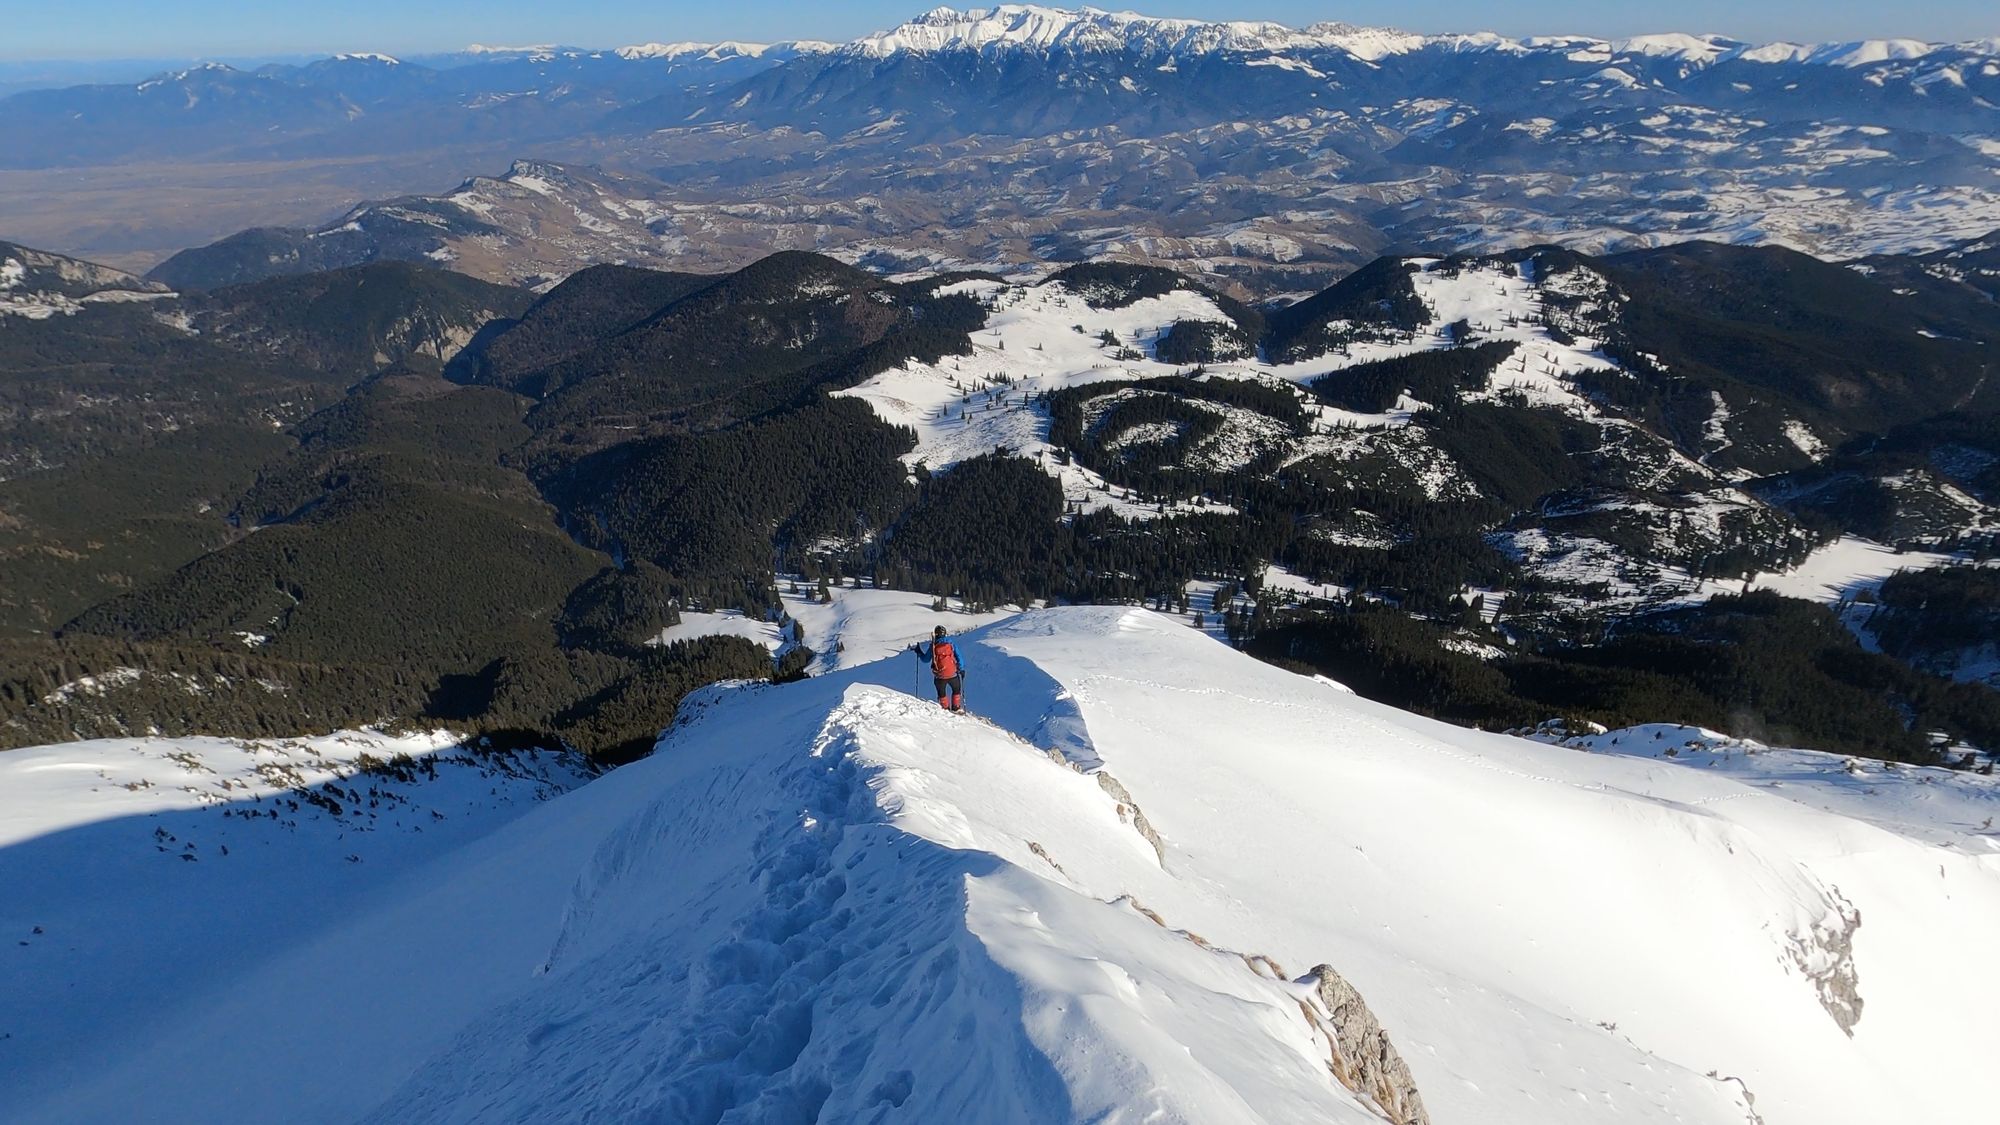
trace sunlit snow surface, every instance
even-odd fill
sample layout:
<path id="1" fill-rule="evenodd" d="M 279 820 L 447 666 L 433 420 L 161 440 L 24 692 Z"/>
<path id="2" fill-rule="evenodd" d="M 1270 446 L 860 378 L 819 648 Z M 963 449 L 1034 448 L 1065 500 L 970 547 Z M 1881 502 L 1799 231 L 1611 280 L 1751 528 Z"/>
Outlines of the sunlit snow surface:
<path id="1" fill-rule="evenodd" d="M 12 1120 L 23 1098 L 88 1085 L 103 1052 L 133 1050 L 169 1008 L 222 989 L 257 962 L 339 924 L 396 879 L 589 779 L 580 759 L 567 754 L 475 752 L 440 734 L 402 736 L 351 732 L 308 739 L 124 738 L 0 752 L 0 1120 Z M 298 983 L 302 989 L 338 987 L 346 968 L 331 962 Z M 435 933 L 385 945 L 382 956 L 412 958 Z M 154 1112 L 135 1102 L 101 1119 L 138 1120 Z"/>
<path id="2" fill-rule="evenodd" d="M 935 596 L 896 590 L 837 587 L 830 591 L 831 601 L 817 602 L 791 592 L 789 580 L 780 585 L 786 610 L 804 628 L 804 643 L 819 655 L 812 670 L 816 673 L 848 668 L 889 657 L 903 657 L 914 670 L 918 662 L 904 654 L 910 645 L 929 640 L 935 627 L 943 625 L 949 633 L 956 634 L 1011 617 L 1015 610 L 968 614 L 956 599 L 946 599 L 947 613 L 934 610 Z M 809 584 L 801 583 L 801 591 L 812 589 Z M 917 686 L 928 689 L 926 680 Z"/>
<path id="3" fill-rule="evenodd" d="M 680 622 L 663 630 L 648 643 L 655 645 L 670 645 L 713 636 L 738 637 L 774 650 L 782 646 L 783 642 L 777 623 L 752 619 L 738 610 L 715 612 L 682 611 Z"/>
<path id="4" fill-rule="evenodd" d="M 1933 552 L 1915 551 L 1903 552 L 1850 535 L 1821 546 L 1797 566 L 1787 571 L 1756 576 L 1751 584 L 1754 588 L 1771 590 L 1789 597 L 1826 603 L 1850 600 L 1862 593 L 1878 591 L 1885 580 L 1899 572 L 1926 569 L 1959 561 L 1955 556 Z"/>
<path id="5" fill-rule="evenodd" d="M 1588 537 L 1551 535 L 1539 528 L 1507 534 L 1502 544 L 1543 576 L 1580 584 L 1602 584 L 1604 604 L 1630 607 L 1648 603 L 1671 605 L 1703 602 L 1716 595 L 1761 590 L 1832 606 L 1850 603 L 1858 596 L 1879 590 L 1885 581 L 1896 573 L 1964 563 L 1965 557 L 1917 550 L 1901 551 L 1855 536 L 1845 536 L 1818 547 L 1791 569 L 1755 574 L 1746 579 L 1698 579 L 1681 568 L 1657 564 L 1640 567 L 1608 542 Z M 1855 608 L 1856 621 L 1867 616 L 1866 606 Z"/>
<path id="6" fill-rule="evenodd" d="M 287 865 L 244 870 L 227 899 L 182 896 L 195 873 L 228 870 L 153 853 L 143 816 L 125 834 L 89 835 L 112 890 L 70 875 L 81 854 L 40 875 L 20 863 L 39 836 L 0 851 L 5 927 L 74 920 L 6 948 L 0 1120 L 1172 1121 L 1373 1121 L 1333 1079 L 1295 988 L 1237 954 L 1268 956 L 1291 978 L 1325 961 L 1356 985 L 1407 1060 L 1437 1123 L 1741 1122 L 1810 1123 L 1979 1120 L 1991 1103 L 1984 1030 L 2000 1004 L 2000 973 L 1983 958 L 1942 955 L 2000 931 L 2000 860 L 1990 823 L 1992 779 L 1865 767 L 1818 755 L 1661 756 L 1591 752 L 1426 722 L 1243 657 L 1170 618 L 1121 608 L 1029 612 L 962 637 L 969 686 L 990 723 L 946 714 L 909 694 L 910 659 L 896 656 L 790 686 L 713 688 L 696 696 L 655 755 L 406 864 L 294 925 L 280 919 L 328 869 L 360 874 L 323 840 L 290 851 Z M 1045 755 L 1051 745 L 1104 762 L 1162 838 L 1158 854 L 1096 780 Z M 57 995 L 129 955 L 163 968 L 65 1003 Z M 1846 974 L 1865 1006 L 1850 1038 L 1821 1003 L 1823 985 Z M 211 950 L 199 938 L 213 925 L 270 938 Z"/>

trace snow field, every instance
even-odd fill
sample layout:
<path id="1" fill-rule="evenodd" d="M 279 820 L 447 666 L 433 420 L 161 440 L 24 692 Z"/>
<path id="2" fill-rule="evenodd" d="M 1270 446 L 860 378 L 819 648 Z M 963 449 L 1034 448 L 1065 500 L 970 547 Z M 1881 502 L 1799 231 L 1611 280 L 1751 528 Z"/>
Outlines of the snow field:
<path id="1" fill-rule="evenodd" d="M 1194 865 L 1224 897 L 1207 901 L 1193 876 L 1136 891 L 1149 907 L 1227 947 L 1264 951 L 1286 965 L 1327 959 L 1362 990 L 1412 1066 L 1435 1121 L 1602 1121 L 1614 1111 L 1640 1119 L 1743 1120 L 1702 1074 L 1742 1076 L 1766 1122 L 1895 1120 L 1928 1097 L 1970 1108 L 1982 1096 L 1971 1059 L 1948 1080 L 1922 1060 L 1927 1010 L 1948 1024 L 1971 1019 L 2000 992 L 1994 975 L 1959 984 L 1907 962 L 1933 964 L 1915 930 L 1971 935 L 1997 920 L 2000 866 L 1817 810 L 1806 785 L 1776 801 L 1696 770 L 1580 755 L 1564 759 L 1327 691 L 1317 699 L 1297 681 L 1222 651 L 1208 660 L 1150 615 L 1129 614 L 1119 623 L 1178 674 L 1146 676 L 1108 644 L 1086 654 L 1055 630 L 1036 638 L 1023 617 L 989 643 L 1061 671 L 1101 754 L 1169 843 L 1168 871 Z M 1862 995 L 1876 969 L 1905 989 L 1878 1025 L 1872 1006 L 1848 1040 L 1822 1006 L 1801 962 L 1826 958 L 1824 930 L 1849 901 L 1872 924 L 1871 900 L 1903 914 L 1897 923 L 1852 937 Z M 1951 871 L 1949 887 L 1917 881 L 1940 863 Z M 1897 1090 L 1899 1072 L 1916 1086 L 1947 1080 L 1953 1090 Z M 1830 1085 L 1827 1074 L 1868 1075 Z"/>
<path id="2" fill-rule="evenodd" d="M 1856 536 L 1846 536 L 1823 545 L 1795 567 L 1785 572 L 1760 574 L 1751 580 L 1751 588 L 1771 590 L 1786 596 L 1828 604 L 1850 601 L 1861 593 L 1878 591 L 1885 580 L 1901 571 L 1926 569 L 1961 561 L 1960 557 L 1933 552 L 1898 552 L 1893 549 Z"/>
<path id="3" fill-rule="evenodd" d="M 1159 335 L 1178 320 L 1226 320 L 1211 299 L 1189 292 L 1177 292 L 1114 310 L 1097 309 L 1060 285 L 1020 287 L 973 280 L 940 291 L 974 294 L 992 307 L 985 329 L 973 333 L 974 355 L 945 358 L 937 365 L 910 363 L 876 376 L 843 393 L 866 401 L 885 421 L 915 430 L 919 444 L 903 460 L 939 470 L 1004 447 L 1038 460 L 1062 485 L 1069 504 L 1084 511 L 1110 508 L 1131 519 L 1158 515 L 1156 507 L 1135 503 L 1082 465 L 1058 465 L 1048 440 L 1050 419 L 1029 401 L 1043 391 L 1095 382 L 1161 377 L 1186 370 L 1148 358 L 1118 361 L 1102 344 L 1101 334 L 1109 330 L 1124 345 L 1148 355 Z"/>
<path id="4" fill-rule="evenodd" d="M 1669 761 L 1693 768 L 1725 774 L 1745 784 L 1784 795 L 1788 786 L 1802 795 L 1794 799 L 1943 848 L 1976 856 L 2000 852 L 2000 787 L 1986 777 L 1954 770 L 1860 759 L 1808 750 L 1784 749 L 1681 724 L 1656 723 L 1585 735 L 1529 735 L 1573 749 Z"/>
<path id="5" fill-rule="evenodd" d="M 56 1087 L 0 1083 L 0 1117 L 28 1122 L 118 1118 L 141 1104 L 153 1120 L 834 1120 L 1006 1122 L 1135 1119 L 1209 1123 L 1373 1119 L 1332 1077 L 1296 978 L 1325 961 L 1356 986 L 1408 1064 L 1436 1123 L 1741 1122 L 1810 1123 L 1977 1119 L 1987 1099 L 1980 1034 L 2000 997 L 2000 969 L 1936 952 L 2000 928 L 2000 855 L 1956 826 L 1992 799 L 1990 779 L 1962 778 L 1952 790 L 1896 777 L 1890 811 L 1868 820 L 1856 777 L 1797 768 L 1778 776 L 1542 744 L 1425 721 L 1250 660 L 1159 614 L 1109 607 L 1031 611 L 960 638 L 984 720 L 946 714 L 907 693 L 908 659 L 891 657 L 788 686 L 715 687 L 692 696 L 654 755 L 419 864 L 356 908 L 157 998 L 141 1036 L 129 1010 L 81 1006 L 68 1016 L 101 1031 L 87 1071 Z M 1118 784 L 1054 761 L 1051 748 Z M 309 987 L 334 965 L 340 987 Z"/>
<path id="6" fill-rule="evenodd" d="M 110 739 L 0 752 L 0 1036 L 0 1119 L 10 1120 L 27 1099 L 85 1087 L 96 1078 L 99 1052 L 137 1050 L 157 1035 L 168 1008 L 219 987 L 262 958 L 337 924 L 404 874 L 587 781 L 589 772 L 569 754 L 471 754 L 442 733 L 394 737 L 370 731 L 298 740 Z M 324 965 L 293 983 L 296 991 L 326 977 Z M 380 947 L 402 957 L 414 949 L 407 938 Z"/>
<path id="7" fill-rule="evenodd" d="M 804 596 L 815 584 L 782 576 L 778 583 L 787 612 L 805 628 L 804 643 L 818 654 L 811 670 L 814 675 L 850 668 L 898 655 L 913 666 L 918 663 L 904 652 L 913 643 L 927 642 L 935 626 L 942 625 L 954 635 L 1013 616 L 1015 610 L 997 610 L 979 614 L 967 613 L 959 599 L 946 599 L 947 611 L 941 614 L 934 609 L 935 596 L 916 592 L 831 585 L 831 603 L 809 601 Z M 799 592 L 791 592 L 796 580 Z"/>
<path id="8" fill-rule="evenodd" d="M 1315 583 L 1276 565 L 1266 565 L 1263 577 L 1264 589 L 1276 592 L 1282 597 L 1289 597 L 1309 602 L 1343 600 L 1352 594 L 1351 588 L 1329 583 Z"/>
<path id="9" fill-rule="evenodd" d="M 647 644 L 663 646 L 710 636 L 735 636 L 752 641 L 775 653 L 784 646 L 785 641 L 776 622 L 754 620 L 739 611 L 709 612 L 684 611 L 678 624 L 664 629 Z"/>
<path id="10" fill-rule="evenodd" d="M 1844 606 L 1862 594 L 1876 591 L 1894 573 L 1965 562 L 1964 557 L 1935 552 L 1899 551 L 1856 536 L 1846 536 L 1818 547 L 1797 565 L 1785 571 L 1760 573 L 1745 579 L 1697 579 L 1683 568 L 1635 559 L 1611 544 L 1589 536 L 1554 534 L 1539 528 L 1528 528 L 1499 536 L 1496 543 L 1533 567 L 1538 574 L 1561 581 L 1605 585 L 1610 605 L 1636 606 L 1644 604 L 1686 605 L 1702 603 L 1717 595 L 1765 590 L 1830 606 Z M 1690 519 L 1710 518 L 1732 504 L 1726 499 L 1687 511 Z M 1867 613 L 1849 614 L 1850 627 L 1857 626 Z"/>

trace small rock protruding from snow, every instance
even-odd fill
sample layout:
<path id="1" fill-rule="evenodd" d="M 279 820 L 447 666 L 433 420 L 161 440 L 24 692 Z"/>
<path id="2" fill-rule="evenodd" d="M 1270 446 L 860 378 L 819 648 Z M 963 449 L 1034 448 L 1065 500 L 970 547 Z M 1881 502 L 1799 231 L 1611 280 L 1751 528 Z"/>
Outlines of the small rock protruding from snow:
<path id="1" fill-rule="evenodd" d="M 1860 911 L 1830 887 L 1827 896 L 1832 907 L 1828 915 L 1807 934 L 1793 936 L 1793 961 L 1812 982 L 1821 1004 L 1844 1034 L 1851 1039 L 1862 1016 L 1864 1001 L 1859 992 L 1858 972 L 1853 956 L 1853 939 L 1862 922 Z"/>
<path id="2" fill-rule="evenodd" d="M 1429 1119 L 1412 1074 L 1386 1032 L 1357 990 L 1328 964 L 1318 965 L 1298 982 L 1310 988 L 1317 1004 L 1305 1004 L 1310 1019 L 1322 1026 L 1334 1048 L 1330 1066 L 1338 1080 L 1356 1094 L 1371 1099 L 1394 1125 L 1429 1125 Z"/>
<path id="3" fill-rule="evenodd" d="M 1120 819 L 1129 823 L 1147 841 L 1163 866 L 1165 865 L 1166 849 L 1162 838 L 1147 818 L 1125 786 L 1109 773 L 1100 770 L 1096 775 L 1099 786 L 1119 803 L 1118 808 Z"/>

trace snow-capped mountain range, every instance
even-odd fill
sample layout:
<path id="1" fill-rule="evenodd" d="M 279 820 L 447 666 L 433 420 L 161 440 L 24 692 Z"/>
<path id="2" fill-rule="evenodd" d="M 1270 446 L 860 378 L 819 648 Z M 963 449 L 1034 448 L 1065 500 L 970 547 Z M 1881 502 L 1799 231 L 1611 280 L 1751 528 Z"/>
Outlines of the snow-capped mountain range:
<path id="1" fill-rule="evenodd" d="M 1677 59 L 1700 67 L 1735 60 L 1856 67 L 1943 54 L 2000 57 L 2000 37 L 1956 43 L 1934 43 L 1911 39 L 1757 44 L 1713 34 L 1661 33 L 1609 39 L 1580 36 L 1507 37 L 1489 33 L 1428 35 L 1328 21 L 1298 28 L 1271 21 L 1222 21 L 1149 17 L 1137 13 L 1027 5 L 1005 5 L 961 10 L 942 6 L 897 26 L 841 43 L 807 40 L 760 43 L 738 41 L 650 43 L 620 47 L 610 52 L 620 58 L 760 57 L 831 54 L 880 58 L 902 53 L 1001 52 L 1124 52 L 1192 57 L 1224 53 L 1282 53 L 1333 48 L 1369 62 L 1431 48 L 1462 52 L 1557 53 L 1577 61 L 1607 61 L 1622 55 Z M 505 47 L 473 45 L 464 56 L 601 56 L 599 52 L 555 46 Z M 392 60 L 388 56 L 361 54 L 334 57 Z M 423 56 L 424 63 L 455 56 Z"/>
<path id="2" fill-rule="evenodd" d="M 651 43 L 604 50 L 557 47 L 488 48 L 419 60 L 358 55 L 247 71 L 202 66 L 133 84 L 38 91 L 8 99 L 0 116 L 0 161 L 18 168 L 253 160 L 329 160 L 334 183 L 380 161 L 427 171 L 423 185 L 494 172 L 512 158 L 598 168 L 643 183 L 648 202 L 681 215 L 646 254 L 594 246 L 588 224 L 557 225 L 545 236 L 578 248 L 546 259 L 664 261 L 681 252 L 740 266 L 749 251 L 811 247 L 941 268 L 1119 255 L 1231 276 L 1256 293 L 1308 291 L 1386 249 L 1482 249 L 1549 241 L 1600 250 L 1701 238 L 1793 246 L 1832 258 L 1938 247 L 2000 228 L 2000 41 L 1748 44 L 1712 35 L 1508 38 L 1489 34 L 1419 35 L 1325 23 L 1301 29 L 1011 5 L 963 12 L 942 9 L 851 43 Z M 80 251 L 106 228 L 60 209 L 0 201 L 0 228 L 29 243 Z M 131 199 L 137 226 L 174 191 Z"/>
<path id="3" fill-rule="evenodd" d="M 292 746 L 135 740 L 0 755 L 0 964 L 0 1115 L 23 1124 L 113 1119 L 854 1121 L 979 1123 L 1108 1120 L 1579 1125 L 1607 1121 L 1798 1125 L 1977 1119 L 1989 1101 L 1983 1043 L 2000 984 L 1988 959 L 1938 954 L 2000 927 L 1993 779 L 1780 751 L 1675 726 L 1527 739 L 1444 727 L 1251 660 L 1168 616 L 1117 607 L 1049 610 L 1004 619 L 960 639 L 982 722 L 909 695 L 916 664 L 893 643 L 849 645 L 839 668 L 798 685 L 717 687 L 691 697 L 650 758 L 579 786 L 558 764 L 478 758 L 429 740 L 359 736 Z"/>
<path id="4" fill-rule="evenodd" d="M 933 54 L 959 51 L 1128 52 L 1188 57 L 1223 52 L 1279 52 L 1308 48 L 1336 47 L 1365 58 L 1390 53 L 1422 37 L 1328 22 L 1299 30 L 1271 21 L 1213 21 L 1151 18 L 1130 12 L 1112 13 L 1094 9 L 1071 10 L 1031 5 L 1005 5 L 987 9 L 958 10 L 943 6 L 887 31 L 863 36 L 838 48 L 838 53 L 880 58 L 901 53 Z"/>
<path id="5" fill-rule="evenodd" d="M 1665 33 L 1610 39 L 1576 36 L 1505 37 L 1491 33 L 1424 35 L 1329 21 L 1298 29 L 1271 21 L 1217 21 L 1153 18 L 1134 13 L 1027 5 L 1005 5 L 967 10 L 940 7 L 892 29 L 819 50 L 880 58 L 901 53 L 946 53 L 959 51 L 1124 52 L 1192 57 L 1225 53 L 1285 53 L 1335 49 L 1367 62 L 1432 49 L 1460 52 L 1553 53 L 1575 61 L 1608 62 L 1620 56 L 1667 58 L 1702 67 L 1735 60 L 1858 67 L 1894 60 L 1914 60 L 1937 54 L 1991 58 L 2000 55 L 2000 36 L 1951 45 L 1896 39 L 1804 44 L 1785 42 L 1754 44 L 1714 34 Z"/>

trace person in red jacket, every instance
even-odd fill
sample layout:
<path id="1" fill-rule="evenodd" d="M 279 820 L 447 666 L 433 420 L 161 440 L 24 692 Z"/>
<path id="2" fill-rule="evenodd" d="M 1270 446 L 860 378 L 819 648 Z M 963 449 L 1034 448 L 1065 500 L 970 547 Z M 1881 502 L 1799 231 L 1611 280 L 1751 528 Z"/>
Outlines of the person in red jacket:
<path id="1" fill-rule="evenodd" d="M 912 645 L 910 650 L 921 658 L 929 661 L 940 706 L 949 711 L 964 712 L 963 687 L 964 673 L 953 644 L 949 639 L 944 625 L 934 628 L 932 643 L 927 648 L 921 644 Z"/>

